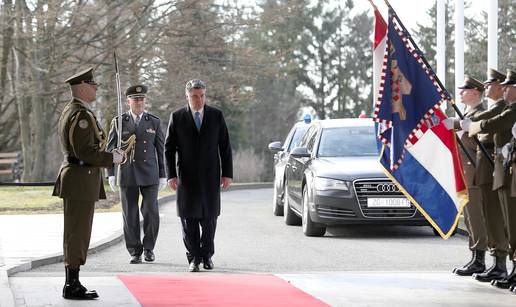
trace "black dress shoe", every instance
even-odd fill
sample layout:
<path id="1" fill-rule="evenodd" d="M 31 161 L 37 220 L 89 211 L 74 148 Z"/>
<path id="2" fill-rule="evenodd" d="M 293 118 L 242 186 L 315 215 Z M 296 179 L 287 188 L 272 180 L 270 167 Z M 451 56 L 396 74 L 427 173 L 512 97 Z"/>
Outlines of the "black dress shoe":
<path id="1" fill-rule="evenodd" d="M 207 270 L 212 270 L 214 267 L 213 260 L 212 262 L 211 258 L 207 258 L 209 259 L 204 259 L 203 262 L 203 268 Z"/>
<path id="2" fill-rule="evenodd" d="M 83 286 L 81 284 L 77 279 L 74 283 L 70 284 L 66 284 L 64 285 L 62 297 L 66 299 L 79 300 L 91 300 L 95 299 L 99 297 L 96 291 L 94 290 L 89 291 Z"/>
<path id="3" fill-rule="evenodd" d="M 138 264 L 142 262 L 141 257 L 141 255 L 134 255 L 132 256 L 131 257 L 130 264 Z"/>
<path id="4" fill-rule="evenodd" d="M 189 272 L 199 272 L 200 270 L 199 268 L 199 264 L 194 261 L 193 261 L 191 262 L 190 263 L 189 268 Z"/>
<path id="5" fill-rule="evenodd" d="M 144 257 L 145 261 L 149 262 L 153 262 L 155 260 L 155 256 L 152 250 L 146 249 L 144 252 Z"/>
<path id="6" fill-rule="evenodd" d="M 495 256 L 495 258 L 492 266 L 483 273 L 474 274 L 473 277 L 476 280 L 482 282 L 491 282 L 494 280 L 501 280 L 507 278 L 506 261 L 506 256 Z"/>

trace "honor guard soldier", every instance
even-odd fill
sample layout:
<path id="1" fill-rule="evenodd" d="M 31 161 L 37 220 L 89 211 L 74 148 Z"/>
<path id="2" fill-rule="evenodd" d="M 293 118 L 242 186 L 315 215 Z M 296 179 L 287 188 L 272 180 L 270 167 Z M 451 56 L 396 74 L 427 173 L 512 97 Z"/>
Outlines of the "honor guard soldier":
<path id="1" fill-rule="evenodd" d="M 504 168 L 503 161 L 503 146 L 511 140 L 511 129 L 516 121 L 516 72 L 508 70 L 506 79 L 500 84 L 504 86 L 504 99 L 508 104 L 500 114 L 491 118 L 475 122 L 465 121 L 463 126 L 469 131 L 470 135 L 474 135 L 478 133 L 495 133 L 495 165 L 493 189 L 497 191 L 501 203 L 503 208 L 505 227 L 508 235 L 509 247 L 509 257 L 513 264 L 512 270 L 507 276 L 505 261 L 505 257 L 497 257 L 492 269 L 482 273 L 481 277 L 489 278 L 494 286 L 507 289 L 516 283 L 516 197 L 511 197 L 511 176 L 508 169 Z"/>
<path id="2" fill-rule="evenodd" d="M 484 166 L 485 162 L 479 160 L 476 154 L 477 150 L 477 146 L 474 140 L 467 132 L 460 135 L 461 140 L 468 153 L 462 152 L 462 159 L 466 182 L 469 193 L 469 202 L 464 208 L 464 220 L 469 236 L 469 248 L 472 253 L 472 257 L 470 261 L 461 267 L 454 268 L 453 273 L 463 276 L 470 276 L 475 273 L 482 273 L 485 269 L 485 254 L 488 244 L 482 203 L 483 199 L 480 185 L 483 172 L 480 166 Z M 481 82 L 474 78 L 466 76 L 463 85 L 459 87 L 462 100 L 468 107 L 463 117 L 469 118 L 486 110 L 482 104 L 482 94 L 484 90 L 484 86 Z M 460 125 L 460 120 L 455 118 L 449 118 L 444 120 L 444 125 L 449 129 L 461 130 Z M 487 147 L 493 148 L 492 139 L 486 138 L 482 140 Z M 475 161 L 469 161 L 470 157 Z M 492 175 L 492 167 L 490 171 Z"/>
<path id="3" fill-rule="evenodd" d="M 147 87 L 143 85 L 136 85 L 128 88 L 125 93 L 130 110 L 122 115 L 122 143 L 129 157 L 127 161 L 120 166 L 120 184 L 124 226 L 124 236 L 127 250 L 131 256 L 130 264 L 142 263 L 141 256 L 143 252 L 145 261 L 151 262 L 155 260 L 154 249 L 158 234 L 160 221 L 157 198 L 159 190 L 165 188 L 167 183 L 164 164 L 164 135 L 161 128 L 161 122 L 159 118 L 144 111 Z M 108 149 L 117 148 L 118 132 L 118 117 L 112 120 L 108 141 Z M 115 169 L 111 167 L 108 171 L 110 188 L 116 191 L 115 176 Z M 138 206 L 140 193 L 142 197 L 141 211 L 143 218 L 143 242 L 140 235 L 140 223 Z"/>
<path id="4" fill-rule="evenodd" d="M 95 201 L 106 198 L 103 184 L 101 167 L 111 167 L 113 163 L 122 163 L 123 155 L 120 151 L 106 152 L 106 135 L 91 109 L 91 104 L 96 98 L 97 84 L 94 80 L 92 67 L 76 74 L 65 80 L 71 87 L 72 100 L 65 107 L 61 114 L 58 125 L 58 131 L 64 159 L 54 186 L 53 195 L 63 198 L 64 208 L 64 230 L 63 247 L 66 278 L 62 296 L 66 299 L 97 299 L 98 295 L 95 290 L 89 291 L 79 281 L 79 267 L 85 264 L 90 240 Z"/>

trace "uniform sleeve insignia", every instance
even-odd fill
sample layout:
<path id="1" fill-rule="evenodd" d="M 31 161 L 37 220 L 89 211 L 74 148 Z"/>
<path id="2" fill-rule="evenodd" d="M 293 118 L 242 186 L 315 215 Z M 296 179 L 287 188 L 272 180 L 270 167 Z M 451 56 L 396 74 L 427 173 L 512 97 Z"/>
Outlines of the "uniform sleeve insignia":
<path id="1" fill-rule="evenodd" d="M 156 132 L 154 129 L 150 128 L 145 130 L 147 131 L 146 132 L 148 133 L 155 134 Z"/>
<path id="2" fill-rule="evenodd" d="M 81 119 L 83 120 L 80 120 L 78 124 L 80 128 L 84 129 L 88 128 L 89 124 L 87 120 L 85 119 Z"/>

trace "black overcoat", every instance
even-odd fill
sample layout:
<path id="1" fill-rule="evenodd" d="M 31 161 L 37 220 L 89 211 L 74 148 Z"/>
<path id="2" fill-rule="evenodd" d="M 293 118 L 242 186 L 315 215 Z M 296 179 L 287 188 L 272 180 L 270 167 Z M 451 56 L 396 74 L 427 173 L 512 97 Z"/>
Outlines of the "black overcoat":
<path id="1" fill-rule="evenodd" d="M 173 112 L 170 117 L 165 144 L 165 152 L 167 175 L 168 179 L 178 177 L 177 204 L 177 215 L 186 218 L 212 218 L 220 215 L 220 185 L 221 177 L 233 178 L 232 153 L 228 131 L 222 111 L 214 107 L 204 105 L 202 124 L 199 132 L 196 128 L 192 113 L 187 106 Z"/>

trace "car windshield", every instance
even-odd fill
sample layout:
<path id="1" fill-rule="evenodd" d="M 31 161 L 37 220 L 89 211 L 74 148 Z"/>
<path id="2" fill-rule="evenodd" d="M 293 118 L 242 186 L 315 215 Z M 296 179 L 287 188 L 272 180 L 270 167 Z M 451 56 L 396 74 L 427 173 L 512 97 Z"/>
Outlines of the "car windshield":
<path id="1" fill-rule="evenodd" d="M 302 126 L 297 128 L 295 131 L 289 146 L 288 150 L 290 153 L 291 149 L 292 149 L 299 145 L 299 143 L 301 140 L 301 139 L 307 130 L 309 126 L 308 125 L 306 126 Z"/>
<path id="2" fill-rule="evenodd" d="M 337 157 L 360 156 L 374 156 L 378 155 L 374 131 L 374 127 L 337 127 L 323 129 L 318 150 L 318 157 Z"/>

